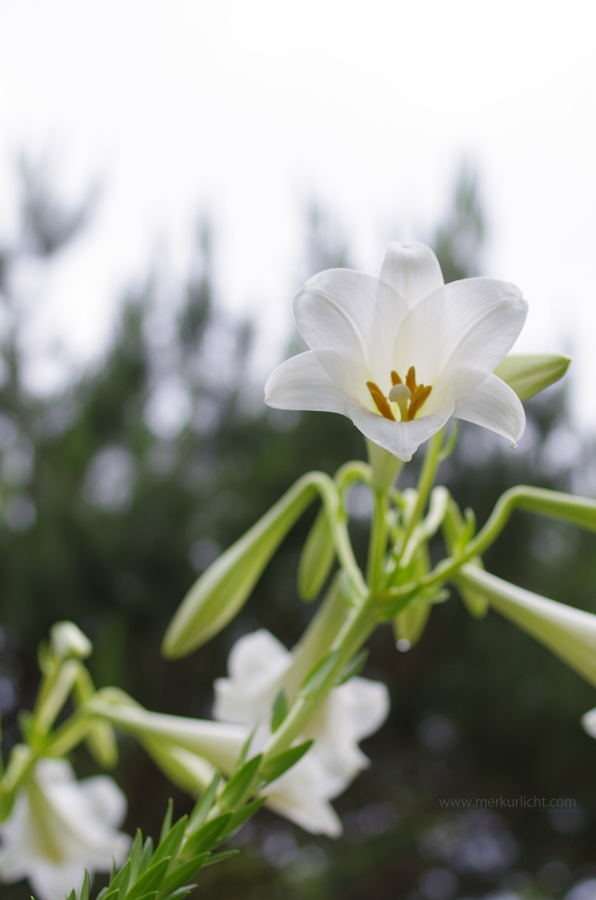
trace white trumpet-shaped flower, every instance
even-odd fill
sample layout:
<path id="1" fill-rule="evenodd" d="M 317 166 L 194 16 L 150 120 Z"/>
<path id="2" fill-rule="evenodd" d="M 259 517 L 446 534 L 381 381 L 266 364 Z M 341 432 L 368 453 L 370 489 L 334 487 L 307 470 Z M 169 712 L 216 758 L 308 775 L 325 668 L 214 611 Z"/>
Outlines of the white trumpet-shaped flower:
<path id="1" fill-rule="evenodd" d="M 343 792 L 358 773 L 368 765 L 368 759 L 358 747 L 358 742 L 377 731 L 386 718 L 389 710 L 388 692 L 384 684 L 355 676 L 344 684 L 332 689 L 302 735 L 301 740 L 314 739 L 314 745 L 299 762 L 266 788 L 269 807 L 311 832 L 338 836 L 341 832 L 341 823 L 329 801 Z M 253 751 L 261 749 L 269 736 L 272 705 L 294 660 L 293 655 L 268 631 L 262 629 L 239 639 L 232 649 L 228 662 L 229 677 L 216 680 L 214 716 L 219 720 L 240 723 L 257 728 L 253 742 Z"/>
<path id="2" fill-rule="evenodd" d="M 44 759 L 38 761 L 17 795 L 12 812 L 0 828 L 2 843 L 0 849 L 0 880 L 11 883 L 27 877 L 36 896 L 42 900 L 63 900 L 74 888 L 78 889 L 82 883 L 85 869 L 91 872 L 109 872 L 113 861 L 119 866 L 126 857 L 130 844 L 130 837 L 116 830 L 123 821 L 126 809 L 126 799 L 113 780 L 105 775 L 77 781 L 73 769 L 64 759 Z"/>
<path id="3" fill-rule="evenodd" d="M 487 427 L 515 444 L 523 432 L 526 420 L 521 402 L 513 390 L 493 372 L 517 339 L 527 315 L 527 305 L 515 285 L 489 278 L 470 278 L 445 285 L 437 258 L 426 245 L 389 243 L 378 278 L 346 269 L 330 269 L 313 276 L 295 296 L 293 310 L 297 327 L 310 349 L 286 361 L 273 372 L 265 386 L 265 401 L 276 408 L 330 411 L 347 415 L 365 436 L 402 460 L 408 461 L 420 444 L 442 428 L 451 416 Z"/>

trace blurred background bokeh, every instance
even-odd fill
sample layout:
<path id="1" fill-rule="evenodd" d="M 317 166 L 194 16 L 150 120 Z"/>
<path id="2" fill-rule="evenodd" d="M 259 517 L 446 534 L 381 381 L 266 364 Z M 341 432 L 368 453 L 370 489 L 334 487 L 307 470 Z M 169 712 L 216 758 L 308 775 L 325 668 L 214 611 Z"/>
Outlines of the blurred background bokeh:
<path id="1" fill-rule="evenodd" d="M 77 152 L 66 128 L 49 154 L 35 131 L 12 128 L 5 81 L 2 110 L 6 158 L 0 236 L 0 700 L 5 754 L 19 738 L 17 711 L 31 706 L 38 682 L 37 646 L 55 620 L 73 618 L 95 643 L 90 667 L 98 685 L 118 684 L 151 709 L 185 715 L 210 716 L 213 678 L 224 674 L 228 650 L 239 636 L 264 625 L 291 647 L 314 611 L 298 600 L 295 583 L 298 554 L 314 512 L 304 517 L 282 545 L 241 615 L 221 635 L 184 661 L 163 662 L 158 649 L 167 624 L 192 581 L 309 467 L 332 473 L 347 459 L 365 457 L 361 434 L 342 416 L 267 411 L 262 402 L 263 375 L 273 364 L 301 347 L 287 315 L 293 287 L 322 267 L 362 265 L 388 238 L 425 240 L 436 249 L 447 281 L 479 273 L 509 276 L 525 268 L 506 248 L 512 211 L 494 187 L 500 183 L 465 129 L 444 166 L 434 160 L 431 183 L 441 184 L 439 203 L 424 196 L 424 153 L 410 198 L 395 186 L 408 184 L 408 172 L 399 169 L 382 210 L 371 195 L 369 218 L 378 212 L 376 237 L 365 240 L 345 212 L 366 206 L 365 189 L 346 180 L 340 192 L 326 191 L 324 168 L 295 195 L 292 254 L 271 257 L 273 186 L 260 175 L 242 204 L 255 203 L 255 226 L 246 236 L 253 262 L 246 288 L 255 291 L 254 269 L 284 266 L 284 277 L 270 280 L 279 295 L 243 304 L 228 296 L 242 281 L 242 258 L 230 237 L 215 192 L 208 203 L 197 191 L 166 241 L 145 244 L 145 261 L 122 271 L 122 256 L 96 284 L 94 265 L 110 266 L 103 229 L 112 189 L 108 164 L 99 187 L 92 170 L 74 186 L 64 174 Z M 495 614 L 472 621 L 456 595 L 434 610 L 420 646 L 398 654 L 389 627 L 375 633 L 365 674 L 389 684 L 393 706 L 388 722 L 364 747 L 373 764 L 337 802 L 346 833 L 339 841 L 315 838 L 263 811 L 237 837 L 241 855 L 203 874 L 201 890 L 224 900 L 359 900 L 370 897 L 445 900 L 467 897 L 551 897 L 590 900 L 596 896 L 596 743 L 580 729 L 579 716 L 596 704 L 594 690 L 537 644 Z M 526 404 L 528 427 L 518 450 L 475 426 L 462 427 L 456 451 L 438 473 L 462 506 L 472 506 L 482 524 L 502 490 L 519 482 L 596 496 L 596 442 L 579 408 L 591 385 L 574 376 Z M 596 560 L 594 536 L 518 513 L 485 559 L 490 571 L 540 593 L 596 613 Z M 562 42 L 581 96 L 584 37 L 579 21 L 555 3 L 521 3 L 519 17 L 477 19 L 474 3 L 453 5 L 453 34 L 476 32 L 473 59 L 494 58 L 500 34 L 527 35 L 530 57 Z M 588 357 L 590 298 L 579 294 L 586 260 L 554 260 L 553 246 L 527 241 L 528 255 L 540 269 L 533 287 L 563 283 L 562 269 L 571 268 L 569 293 L 535 299 L 534 350 L 564 350 L 571 344 Z M 116 777 L 129 798 L 128 828 L 156 835 L 169 795 L 179 815 L 190 808 L 191 800 L 173 789 L 133 741 L 123 738 Z M 590 130 L 546 181 L 541 159 L 524 174 L 543 183 L 546 205 L 528 213 L 532 192 L 525 198 L 527 223 L 544 217 L 551 197 L 553 239 L 571 247 L 570 211 L 561 183 L 576 184 L 570 158 L 582 169 L 589 146 Z M 572 809 L 445 810 L 446 798 L 535 797 L 574 799 Z M 43 74 L 34 54 L 49 4 L 27 3 L 31 41 L 22 48 L 43 96 Z M 350 528 L 359 554 L 364 552 L 371 502 L 364 488 L 352 494 Z M 350 18 L 382 30 L 382 11 L 394 18 L 403 4 L 346 4 Z M 528 118 L 554 76 L 545 69 L 543 86 L 530 66 L 520 90 Z M 260 119 L 239 102 L 237 153 L 246 141 L 258 147 Z M 198 164 L 206 180 L 222 135 L 204 129 L 211 150 Z M 137 54 L 127 10 L 121 40 L 133 72 Z M 79 776 L 97 771 L 83 747 L 72 756 Z M 264 4 L 254 4 L 266 38 L 278 39 Z M 55 11 L 85 70 L 63 2 Z M 88 317 L 98 335 L 77 345 L 77 326 Z M 291 23 L 316 30 L 317 15 L 305 22 L 296 11 L 283 26 L 286 40 Z M 323 27 L 337 14 L 340 29 L 342 4 L 322 3 Z M 587 247 L 594 221 L 579 220 L 577 241 Z M 0 889 L 7 900 L 29 897 L 23 884 Z M 1 7 L 11 28 L 24 13 L 8 2 Z M 138 155 L 148 196 L 163 173 L 148 174 Z M 523 197 L 524 170 L 504 169 Z M 288 108 L 271 115 L 282 131 L 294 113 Z M 514 122 L 523 116 L 506 75 Z M 206 4 L 198 4 L 207 28 L 214 27 Z M 363 154 L 362 171 L 375 168 L 376 158 Z M 545 13 L 532 45 L 530 24 Z M 426 38 L 417 30 L 412 39 L 423 52 Z M 151 103 L 140 85 L 139 109 Z M 344 53 L 345 68 L 363 63 Z M 582 203 L 595 191 L 593 172 Z M 470 99 L 468 120 L 481 112 Z M 94 264 L 90 248 L 104 241 Z M 502 258 L 507 272 L 492 271 Z M 230 18 L 242 7 L 228 3 Z"/>

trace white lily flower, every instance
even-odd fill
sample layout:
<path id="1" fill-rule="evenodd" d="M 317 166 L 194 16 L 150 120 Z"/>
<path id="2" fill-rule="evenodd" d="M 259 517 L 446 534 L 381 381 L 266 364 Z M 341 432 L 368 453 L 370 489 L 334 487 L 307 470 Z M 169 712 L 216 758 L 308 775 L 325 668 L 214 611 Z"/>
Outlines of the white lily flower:
<path id="1" fill-rule="evenodd" d="M 343 792 L 358 773 L 368 765 L 368 759 L 358 747 L 358 742 L 375 732 L 386 719 L 389 709 L 389 696 L 384 684 L 355 676 L 344 684 L 331 690 L 300 739 L 314 739 L 314 745 L 298 763 L 266 788 L 270 808 L 311 832 L 338 836 L 342 830 L 341 823 L 329 801 Z M 214 717 L 222 721 L 240 723 L 257 728 L 252 747 L 252 753 L 262 748 L 270 735 L 270 721 L 273 703 L 294 660 L 294 656 L 268 631 L 263 629 L 238 639 L 232 650 L 228 662 L 229 677 L 215 680 Z"/>
<path id="2" fill-rule="evenodd" d="M 293 310 L 297 327 L 310 349 L 284 362 L 272 373 L 265 387 L 265 400 L 271 407 L 336 412 L 348 416 L 366 437 L 406 462 L 421 444 L 441 429 L 451 416 L 478 424 L 504 436 L 515 446 L 525 427 L 525 414 L 518 396 L 494 371 L 517 339 L 527 315 L 527 305 L 516 286 L 490 278 L 470 278 L 445 285 L 438 260 L 430 248 L 422 244 L 392 243 L 387 247 L 378 279 L 348 269 L 331 269 L 313 276 L 294 297 Z"/>
<path id="3" fill-rule="evenodd" d="M 72 767 L 65 760 L 43 758 L 38 761 L 17 795 L 11 815 L 0 827 L 0 881 L 13 882 L 28 878 L 35 894 L 42 900 L 63 900 L 74 888 L 79 889 L 86 869 L 90 872 L 110 872 L 113 860 L 119 866 L 127 855 L 131 841 L 127 835 L 115 830 L 123 821 L 126 810 L 126 798 L 112 779 L 104 775 L 77 781 Z"/>

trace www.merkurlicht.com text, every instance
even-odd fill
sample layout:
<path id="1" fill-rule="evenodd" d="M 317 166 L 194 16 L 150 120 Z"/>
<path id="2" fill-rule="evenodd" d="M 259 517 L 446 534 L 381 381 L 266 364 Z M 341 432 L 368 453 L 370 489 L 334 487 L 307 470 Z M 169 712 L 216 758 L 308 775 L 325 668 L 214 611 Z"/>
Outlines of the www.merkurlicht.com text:
<path id="1" fill-rule="evenodd" d="M 547 810 L 554 809 L 573 809 L 577 807 L 577 801 L 572 798 L 555 798 L 549 799 L 537 796 L 509 798 L 501 796 L 488 798 L 445 798 L 438 800 L 441 808 L 456 809 L 469 809 L 486 808 L 490 809 L 519 808 Z"/>

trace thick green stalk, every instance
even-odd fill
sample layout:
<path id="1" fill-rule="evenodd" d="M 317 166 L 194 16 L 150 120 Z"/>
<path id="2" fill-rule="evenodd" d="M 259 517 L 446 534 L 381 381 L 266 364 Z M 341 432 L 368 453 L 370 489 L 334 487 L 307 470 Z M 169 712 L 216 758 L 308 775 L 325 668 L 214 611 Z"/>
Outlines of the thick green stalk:
<path id="1" fill-rule="evenodd" d="M 405 533 L 402 540 L 402 554 L 406 547 L 414 529 L 422 517 L 429 495 L 434 483 L 438 467 L 441 461 L 440 456 L 444 439 L 444 429 L 442 429 L 429 440 L 424 460 L 418 481 L 417 487 L 418 497 L 411 517 L 406 526 Z"/>
<path id="2" fill-rule="evenodd" d="M 374 499 L 374 505 L 369 544 L 367 568 L 367 581 L 369 589 L 373 590 L 377 585 L 381 577 L 383 561 L 387 545 L 387 526 L 388 496 L 386 492 L 375 491 L 373 495 Z"/>
<path id="3" fill-rule="evenodd" d="M 282 724 L 269 741 L 263 752 L 263 763 L 288 748 L 304 729 L 323 700 L 334 685 L 345 666 L 365 642 L 377 624 L 372 608 L 372 594 L 366 600 L 359 608 L 354 610 L 352 615 L 346 622 L 331 647 L 329 657 L 333 662 L 317 690 L 311 693 L 307 690 L 303 690 Z"/>

